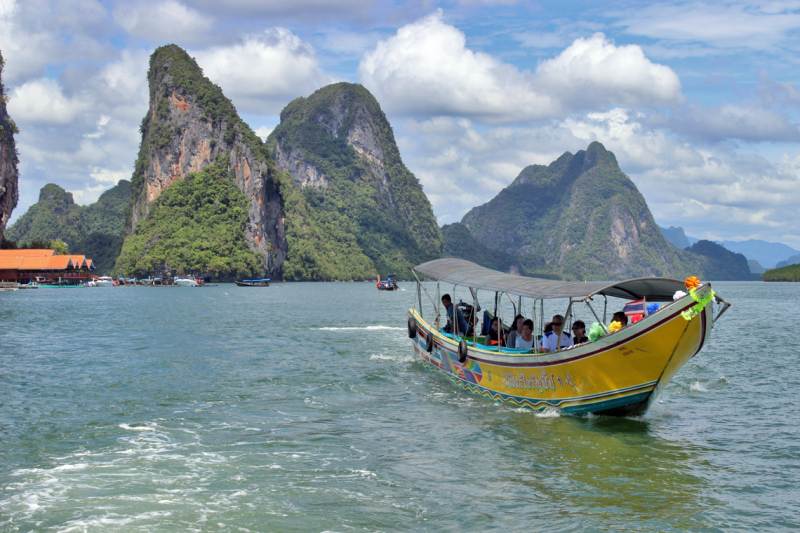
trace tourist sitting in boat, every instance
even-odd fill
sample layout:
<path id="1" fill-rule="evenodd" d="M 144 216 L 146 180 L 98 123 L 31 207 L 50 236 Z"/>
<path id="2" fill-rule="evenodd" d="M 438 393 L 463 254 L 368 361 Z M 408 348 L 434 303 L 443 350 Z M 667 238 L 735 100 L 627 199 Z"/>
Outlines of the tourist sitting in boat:
<path id="1" fill-rule="evenodd" d="M 457 306 L 453 304 L 449 294 L 444 294 L 441 299 L 446 311 L 447 323 L 445 327 L 445 332 L 455 334 L 453 330 L 453 323 L 455 322 L 453 318 L 455 313 L 458 329 L 458 334 L 461 336 L 466 336 L 469 330 L 467 322 L 461 311 Z"/>
<path id="2" fill-rule="evenodd" d="M 573 337 L 573 344 L 576 345 L 588 342 L 590 341 L 586 335 L 586 327 L 584 321 L 579 320 L 574 323 L 572 327 Z"/>
<path id="3" fill-rule="evenodd" d="M 532 319 L 525 319 L 522 323 L 519 334 L 515 338 L 515 348 L 533 348 L 533 331 L 534 325 Z"/>
<path id="4" fill-rule="evenodd" d="M 502 333 L 502 328 L 500 320 L 498 317 L 494 317 L 491 322 L 491 327 L 490 331 L 486 335 L 484 344 L 487 346 L 505 346 L 504 337 Z"/>
<path id="5" fill-rule="evenodd" d="M 542 351 L 545 353 L 549 353 L 557 351 L 558 347 L 558 340 L 560 335 L 561 340 L 560 344 L 561 348 L 566 348 L 573 345 L 573 340 L 569 333 L 563 332 L 564 317 L 560 315 L 555 315 L 551 321 L 552 331 L 545 334 L 542 340 Z"/>
<path id="6" fill-rule="evenodd" d="M 624 312 L 620 311 L 615 313 L 612 317 L 612 321 L 608 328 L 611 333 L 613 333 L 622 329 L 628 325 L 628 318 Z"/>
<path id="7" fill-rule="evenodd" d="M 507 346 L 512 347 L 516 346 L 516 339 L 521 331 L 522 326 L 525 319 L 523 315 L 519 314 L 515 318 L 511 325 L 509 333 L 508 332 L 506 340 L 507 342 Z"/>

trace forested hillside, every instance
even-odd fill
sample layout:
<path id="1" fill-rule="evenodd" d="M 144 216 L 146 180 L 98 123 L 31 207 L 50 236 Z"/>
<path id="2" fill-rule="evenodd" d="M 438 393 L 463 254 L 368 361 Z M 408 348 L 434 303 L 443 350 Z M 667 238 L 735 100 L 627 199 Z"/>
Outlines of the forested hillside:
<path id="1" fill-rule="evenodd" d="M 227 158 L 220 156 L 218 161 L 197 173 L 191 173 L 165 189 L 150 208 L 147 218 L 138 224 L 133 233 L 126 239 L 125 246 L 117 262 L 119 270 L 129 275 L 143 276 L 166 269 L 173 274 L 206 273 L 222 278 L 233 276 L 249 276 L 261 272 L 260 257 L 248 246 L 245 236 L 248 213 L 248 202 L 243 192 L 236 187 Z"/>
<path id="2" fill-rule="evenodd" d="M 652 276 L 675 277 L 698 275 L 705 279 L 751 279 L 746 260 L 721 248 L 703 246 L 694 251 L 682 251 L 669 244 L 654 220 L 644 198 L 633 183 L 620 169 L 614 155 L 596 141 L 585 150 L 574 154 L 567 152 L 548 166 L 535 165 L 525 168 L 514 181 L 489 202 L 468 212 L 461 220 L 476 240 L 493 250 L 518 256 L 524 270 L 548 272 L 570 279 L 615 279 Z"/>
<path id="3" fill-rule="evenodd" d="M 360 84 L 339 83 L 322 88 L 307 98 L 299 98 L 291 102 L 281 113 L 281 121 L 267 141 L 277 165 L 290 174 L 296 186 L 301 190 L 309 209 L 308 223 L 327 228 L 338 228 L 355 240 L 360 250 L 354 257 L 360 266 L 366 257 L 382 276 L 392 272 L 406 278 L 411 276 L 410 270 L 414 265 L 441 256 L 442 237 L 430 204 L 418 181 L 403 164 L 390 125 L 374 97 Z M 290 252 L 288 270 L 300 277 L 310 277 L 305 265 L 314 266 L 319 260 L 297 262 Z M 303 256 L 314 260 L 314 251 L 312 246 Z"/>
<path id="4" fill-rule="evenodd" d="M 120 180 L 117 185 L 104 192 L 96 202 L 87 206 L 81 206 L 75 203 L 72 194 L 55 184 L 49 184 L 41 189 L 38 202 L 33 205 L 6 231 L 5 238 L 21 245 L 35 241 L 48 241 L 61 240 L 67 244 L 70 254 L 84 254 L 93 259 L 98 271 L 102 273 L 111 272 L 122 243 L 122 235 L 126 214 L 130 207 L 131 195 L 130 181 Z"/>

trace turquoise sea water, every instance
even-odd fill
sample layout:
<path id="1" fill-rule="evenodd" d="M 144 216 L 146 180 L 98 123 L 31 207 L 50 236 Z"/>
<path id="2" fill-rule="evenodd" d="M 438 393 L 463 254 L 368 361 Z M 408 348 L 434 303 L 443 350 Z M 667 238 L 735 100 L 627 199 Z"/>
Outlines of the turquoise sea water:
<path id="1" fill-rule="evenodd" d="M 646 416 L 639 418 L 571 417 L 514 408 L 469 395 L 414 363 L 404 315 L 415 293 L 407 282 L 399 292 L 378 292 L 368 283 L 280 283 L 266 289 L 238 287 L 49 289 L 0 293 L 0 531 L 246 531 L 780 531 L 800 527 L 800 373 L 797 319 L 800 284 L 714 283 L 717 292 L 735 305 L 717 324 L 709 345 L 684 367 Z"/>

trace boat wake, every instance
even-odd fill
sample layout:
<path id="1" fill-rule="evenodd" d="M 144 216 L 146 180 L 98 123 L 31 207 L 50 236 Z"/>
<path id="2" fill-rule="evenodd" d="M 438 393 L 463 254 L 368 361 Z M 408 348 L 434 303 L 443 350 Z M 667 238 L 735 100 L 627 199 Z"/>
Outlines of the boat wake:
<path id="1" fill-rule="evenodd" d="M 371 360 L 394 361 L 395 362 L 413 362 L 414 360 L 413 356 L 403 355 L 377 354 L 372 354 L 370 357 Z"/>
<path id="2" fill-rule="evenodd" d="M 538 418 L 558 418 L 562 416 L 560 410 L 554 407 L 548 407 L 541 411 L 534 412 L 534 416 Z"/>

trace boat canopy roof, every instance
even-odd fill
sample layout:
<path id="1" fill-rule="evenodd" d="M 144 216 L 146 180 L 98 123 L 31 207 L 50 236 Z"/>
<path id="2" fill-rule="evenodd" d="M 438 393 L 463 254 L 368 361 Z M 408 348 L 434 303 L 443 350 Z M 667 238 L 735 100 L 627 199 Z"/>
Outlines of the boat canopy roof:
<path id="1" fill-rule="evenodd" d="M 586 298 L 598 295 L 628 299 L 638 299 L 645 298 L 649 301 L 672 301 L 674 293 L 679 290 L 685 290 L 683 281 L 667 278 L 640 278 L 621 281 L 602 281 L 584 282 L 543 279 L 514 275 L 486 268 L 466 260 L 453 258 L 445 258 L 427 262 L 414 267 L 415 272 L 429 278 L 461 287 L 494 292 L 501 292 L 535 299 Z"/>
<path id="2" fill-rule="evenodd" d="M 244 280 L 242 281 L 246 283 L 249 282 L 257 282 L 270 281 L 270 278 L 265 278 L 265 279 L 248 280 Z"/>

